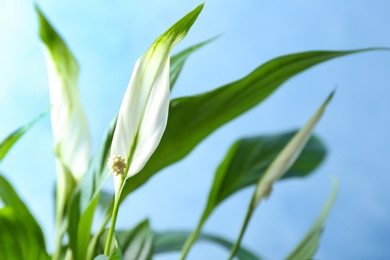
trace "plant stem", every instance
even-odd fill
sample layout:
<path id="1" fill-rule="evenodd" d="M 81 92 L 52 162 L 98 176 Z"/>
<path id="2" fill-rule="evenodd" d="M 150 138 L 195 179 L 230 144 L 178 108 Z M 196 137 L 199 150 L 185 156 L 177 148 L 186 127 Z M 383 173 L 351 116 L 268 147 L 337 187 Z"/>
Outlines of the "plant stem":
<path id="1" fill-rule="evenodd" d="M 196 240 L 200 232 L 204 222 L 203 215 L 202 218 L 200 222 L 198 224 L 196 228 L 191 234 L 186 241 L 184 246 L 182 252 L 180 259 L 180 260 L 184 260 L 189 252 L 190 249 L 193 244 Z"/>
<path id="2" fill-rule="evenodd" d="M 105 248 L 104 253 L 105 255 L 109 256 L 110 252 L 111 245 L 114 233 L 116 221 L 118 213 L 120 201 L 120 197 L 122 192 L 122 188 L 125 178 L 124 176 L 121 176 L 118 188 L 118 191 L 116 192 L 113 210 L 111 220 L 110 226 L 108 234 Z"/>
<path id="3" fill-rule="evenodd" d="M 239 249 L 241 241 L 245 232 L 247 226 L 251 217 L 256 206 L 254 204 L 255 199 L 255 195 L 256 193 L 253 194 L 253 195 L 247 211 L 244 222 L 241 228 L 239 236 L 234 245 L 229 256 L 228 260 L 231 260 L 236 254 L 238 249 Z"/>

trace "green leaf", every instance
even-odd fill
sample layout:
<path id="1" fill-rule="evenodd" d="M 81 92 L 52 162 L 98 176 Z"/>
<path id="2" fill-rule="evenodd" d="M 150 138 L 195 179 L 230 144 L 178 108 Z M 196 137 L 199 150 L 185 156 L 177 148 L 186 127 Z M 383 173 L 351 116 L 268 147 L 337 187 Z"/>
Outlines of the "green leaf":
<path id="1" fill-rule="evenodd" d="M 170 62 L 170 85 L 171 91 L 175 84 L 178 77 L 186 61 L 191 54 L 199 49 L 204 46 L 218 38 L 220 36 L 217 36 L 210 39 L 190 47 L 186 49 L 171 57 Z"/>
<path id="2" fill-rule="evenodd" d="M 153 254 L 154 234 L 151 230 L 149 224 L 149 220 L 144 220 L 132 229 L 127 231 L 121 230 L 115 232 L 115 238 L 122 254 L 123 259 L 130 260 L 150 260 Z M 103 252 L 105 246 L 108 230 L 105 231 L 99 238 L 96 250 L 96 253 Z"/>
<path id="3" fill-rule="evenodd" d="M 115 237 L 114 239 L 115 243 L 111 245 L 112 250 L 110 251 L 114 252 L 109 256 L 102 254 L 104 255 L 99 255 L 93 259 L 96 260 L 121 260 L 123 259 L 121 251 L 121 248 L 116 239 Z M 105 233 L 102 237 L 105 241 L 106 237 L 107 233 Z M 124 259 L 128 260 L 125 258 L 124 258 Z"/>
<path id="4" fill-rule="evenodd" d="M 316 221 L 314 223 L 311 228 L 302 240 L 294 250 L 290 254 L 285 260 L 289 260 L 313 259 L 313 258 L 319 246 L 320 238 L 324 228 L 325 222 L 335 201 L 337 195 L 338 189 L 338 182 L 336 178 L 333 182 L 333 189 L 331 194 L 328 200 L 324 206 Z"/>
<path id="5" fill-rule="evenodd" d="M 165 253 L 169 252 L 180 251 L 188 237 L 189 237 L 190 233 L 189 231 L 169 231 L 165 232 L 161 232 L 155 233 L 155 237 L 154 254 Z M 229 250 L 233 245 L 233 243 L 225 239 L 218 236 L 207 234 L 200 234 L 197 239 L 198 242 L 209 242 L 214 243 L 221 246 L 227 250 Z M 257 260 L 261 258 L 259 257 L 247 249 L 242 247 L 238 250 L 237 255 L 238 259 L 243 260 Z"/>
<path id="6" fill-rule="evenodd" d="M 45 240 L 41 229 L 36 221 L 24 203 L 19 197 L 9 182 L 0 174 L 0 200 L 4 202 L 5 207 L 0 210 L 0 259 L 50 259 L 45 248 Z"/>
<path id="7" fill-rule="evenodd" d="M 205 211 L 207 216 L 211 213 L 213 209 L 227 198 L 236 192 L 250 185 L 256 184 L 263 175 L 268 167 L 288 142 L 298 131 L 290 131 L 292 132 L 268 136 L 259 136 L 241 139 L 234 143 L 217 169 L 211 190 L 209 196 L 207 206 Z M 294 177 L 304 177 L 311 173 L 321 163 L 325 156 L 326 152 L 326 148 L 318 137 L 312 137 L 307 144 L 297 160 L 283 177 L 283 179 Z"/>
<path id="8" fill-rule="evenodd" d="M 189 249 L 199 233 L 203 225 L 217 206 L 230 196 L 248 186 L 256 184 L 263 176 L 267 168 L 289 141 L 298 131 L 292 131 L 287 133 L 267 136 L 258 136 L 240 139 L 233 144 L 217 169 L 211 189 L 208 197 L 207 204 L 200 219 L 196 229 L 187 242 L 183 252 L 188 253 Z M 282 178 L 303 177 L 309 174 L 321 163 L 325 156 L 326 150 L 320 139 L 316 137 L 312 137 L 307 144 L 297 160 Z"/>
<path id="9" fill-rule="evenodd" d="M 127 260 L 150 260 L 153 253 L 153 249 L 154 235 L 150 228 L 149 221 L 145 220 L 136 226 L 136 227 L 129 231 L 118 231 L 115 236 L 122 250 L 123 254 L 123 258 Z"/>
<path id="10" fill-rule="evenodd" d="M 68 212 L 69 226 L 68 224 L 69 244 L 72 249 L 74 259 L 91 259 L 91 252 L 87 257 L 88 245 L 90 241 L 90 232 L 96 207 L 98 203 L 102 186 L 109 176 L 109 173 L 106 164 L 115 127 L 116 119 L 114 119 L 110 124 L 107 130 L 101 146 L 92 159 L 87 173 L 82 179 L 78 186 L 74 191 L 70 200 Z M 107 199 L 106 193 L 105 199 Z"/>
<path id="11" fill-rule="evenodd" d="M 328 104 L 333 96 L 334 92 L 332 92 L 322 105 L 308 121 L 291 139 L 267 168 L 264 174 L 258 181 L 250 203 L 238 238 L 231 252 L 229 259 L 233 258 L 239 246 L 253 212 L 260 202 L 271 194 L 273 185 L 276 181 L 283 177 L 284 174 L 288 171 L 298 158 L 309 140 L 316 125 L 322 116 Z"/>
<path id="12" fill-rule="evenodd" d="M 330 51 L 318 51 L 306 52 L 283 56 L 272 60 L 259 67 L 247 76 L 239 80 L 209 92 L 190 97 L 177 98 L 171 101 L 167 126 L 161 141 L 158 147 L 141 172 L 128 180 L 125 185 L 122 195 L 122 200 L 131 192 L 143 185 L 147 180 L 160 170 L 180 160 L 190 153 L 196 146 L 210 134 L 221 126 L 242 114 L 261 102 L 271 94 L 283 83 L 292 77 L 305 70 L 315 65 L 325 61 L 350 54 L 371 50 L 374 49 L 366 49 L 362 50 L 334 52 Z"/>
<path id="13" fill-rule="evenodd" d="M 47 110 L 39 115 L 34 119 L 27 124 L 19 128 L 12 133 L 8 136 L 1 142 L 0 143 L 0 162 L 1 162 L 9 151 L 18 140 L 37 122 L 47 114 L 49 110 Z"/>

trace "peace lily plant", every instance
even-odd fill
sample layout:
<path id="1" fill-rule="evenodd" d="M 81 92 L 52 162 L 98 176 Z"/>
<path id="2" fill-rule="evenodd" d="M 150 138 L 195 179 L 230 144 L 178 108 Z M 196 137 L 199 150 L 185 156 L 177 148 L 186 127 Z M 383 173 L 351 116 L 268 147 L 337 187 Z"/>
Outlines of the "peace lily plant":
<path id="1" fill-rule="evenodd" d="M 260 66 L 243 78 L 208 92 L 193 96 L 170 100 L 170 89 L 174 86 L 188 56 L 215 39 L 199 43 L 171 57 L 171 49 L 185 37 L 203 9 L 202 3 L 163 33 L 136 62 L 118 114 L 111 123 L 98 151 L 91 157 L 91 141 L 88 124 L 80 99 L 78 87 L 78 64 L 62 38 L 58 34 L 38 7 L 36 9 L 40 27 L 39 32 L 47 62 L 50 92 L 50 110 L 57 167 L 56 199 L 56 238 L 54 250 L 47 250 L 43 233 L 38 223 L 5 177 L 0 174 L 0 198 L 4 206 L 0 211 L 0 259 L 142 259 L 150 259 L 157 254 L 181 250 L 181 259 L 185 259 L 195 241 L 202 240 L 222 246 L 230 252 L 228 259 L 261 259 L 258 255 L 241 246 L 241 240 L 257 205 L 265 198 L 271 195 L 273 184 L 278 180 L 309 175 L 325 157 L 326 150 L 319 138 L 312 135 L 313 129 L 323 114 L 333 95 L 329 96 L 312 117 L 300 130 L 276 135 L 247 137 L 238 140 L 231 147 L 217 169 L 205 208 L 198 223 L 192 232 L 184 231 L 154 232 L 146 220 L 129 230 L 116 230 L 115 225 L 120 206 L 124 199 L 162 169 L 182 159 L 210 134 L 221 126 L 259 104 L 291 77 L 315 65 L 334 58 L 370 50 L 336 51 L 311 51 L 278 57 Z M 202 232 L 202 227 L 218 205 L 235 193 L 251 185 L 256 186 L 240 232 L 236 241 L 229 241 L 219 236 Z M 332 194 L 310 230 L 285 259 L 311 259 L 317 250 L 321 233 L 327 216 L 335 200 L 338 185 L 335 179 Z M 0 163 L 12 147 L 35 123 L 45 116 L 46 111 L 32 121 L 13 132 L 0 143 Z M 92 230 L 92 223 L 98 207 L 105 212 L 99 228 Z M 115 190 L 109 194 L 101 189 L 111 174 L 113 178 Z"/>

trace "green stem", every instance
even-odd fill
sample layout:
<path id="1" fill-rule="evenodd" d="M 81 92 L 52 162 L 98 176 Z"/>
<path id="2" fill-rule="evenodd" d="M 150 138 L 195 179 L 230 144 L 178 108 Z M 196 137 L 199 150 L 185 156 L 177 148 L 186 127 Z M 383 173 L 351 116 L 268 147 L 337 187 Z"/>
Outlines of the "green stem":
<path id="1" fill-rule="evenodd" d="M 92 260 L 95 252 L 96 245 L 101 234 L 104 232 L 105 228 L 111 217 L 111 216 L 107 214 L 101 225 L 97 231 L 93 236 L 89 245 L 88 246 L 87 255 L 86 259 L 88 260 Z"/>
<path id="2" fill-rule="evenodd" d="M 189 252 L 190 249 L 193 244 L 196 240 L 200 232 L 204 222 L 203 215 L 202 217 L 196 228 L 191 234 L 186 241 L 184 246 L 182 252 L 180 259 L 180 260 L 184 260 Z"/>
<path id="3" fill-rule="evenodd" d="M 228 259 L 229 260 L 233 259 L 233 258 L 236 254 L 240 246 L 241 241 L 245 232 L 247 226 L 255 208 L 254 202 L 255 200 L 255 194 L 257 193 L 254 193 L 248 208 L 243 225 L 242 225 L 239 236 L 232 249 L 230 255 Z"/>
<path id="4" fill-rule="evenodd" d="M 60 258 L 62 242 L 62 235 L 61 228 L 62 218 L 58 216 L 58 214 L 57 213 L 56 220 L 56 233 L 55 244 L 55 248 L 52 256 L 52 260 L 59 260 Z"/>
<path id="5" fill-rule="evenodd" d="M 111 220 L 110 226 L 105 247 L 104 254 L 108 256 L 110 255 L 110 250 L 114 232 L 115 228 L 116 221 L 118 213 L 120 202 L 120 198 L 122 191 L 122 189 L 125 178 L 124 176 L 121 176 L 118 188 L 118 192 L 116 192 L 113 210 Z"/>

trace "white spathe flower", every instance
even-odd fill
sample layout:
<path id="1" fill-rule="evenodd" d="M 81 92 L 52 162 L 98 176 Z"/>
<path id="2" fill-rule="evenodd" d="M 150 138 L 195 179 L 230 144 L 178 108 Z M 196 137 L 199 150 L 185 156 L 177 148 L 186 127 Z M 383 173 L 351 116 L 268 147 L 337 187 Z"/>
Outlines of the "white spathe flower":
<path id="1" fill-rule="evenodd" d="M 128 86 L 121 105 L 113 138 L 109 163 L 112 169 L 116 167 L 125 168 L 123 173 L 126 178 L 133 176 L 142 170 L 144 166 L 157 147 L 161 139 L 167 123 L 170 97 L 170 51 L 186 34 L 196 19 L 203 7 L 203 3 L 174 25 L 158 38 L 147 51 L 137 60 Z M 116 164 L 114 158 L 118 158 L 123 157 L 126 164 L 124 167 L 122 160 L 115 160 L 120 164 Z M 116 190 L 118 186 L 120 176 L 115 178 Z"/>
<path id="2" fill-rule="evenodd" d="M 36 8 L 38 13 L 40 25 L 40 36 L 44 45 L 44 50 L 47 62 L 50 91 L 51 113 L 51 117 L 52 127 L 55 145 L 55 153 L 60 162 L 61 168 L 66 167 L 66 170 L 71 172 L 75 179 L 78 180 L 82 177 L 88 167 L 91 143 L 88 124 L 81 104 L 77 82 L 78 76 L 78 65 L 72 54 L 62 39 L 51 26 L 37 6 Z"/>

